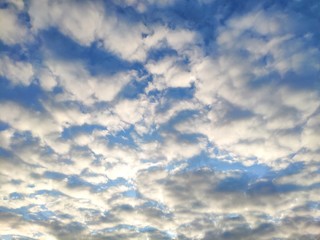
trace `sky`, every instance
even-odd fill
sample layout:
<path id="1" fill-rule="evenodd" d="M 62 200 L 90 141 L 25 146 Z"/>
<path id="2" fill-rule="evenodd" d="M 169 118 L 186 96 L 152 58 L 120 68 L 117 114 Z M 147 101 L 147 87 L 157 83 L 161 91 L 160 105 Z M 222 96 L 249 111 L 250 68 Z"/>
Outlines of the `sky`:
<path id="1" fill-rule="evenodd" d="M 0 239 L 44 239 L 48 240 L 67 239 L 141 239 L 222 240 L 226 239 L 319 240 L 320 234 L 320 2 L 316 0 L 112 0 L 39 0 L 0 0 Z"/>

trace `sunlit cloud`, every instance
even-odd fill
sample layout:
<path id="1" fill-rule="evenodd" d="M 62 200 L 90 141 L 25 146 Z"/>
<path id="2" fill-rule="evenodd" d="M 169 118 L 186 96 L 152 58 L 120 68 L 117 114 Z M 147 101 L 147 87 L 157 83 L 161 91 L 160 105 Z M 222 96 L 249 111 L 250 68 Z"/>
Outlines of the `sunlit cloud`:
<path id="1" fill-rule="evenodd" d="M 127 0 L 115 1 L 60 1 L 56 0 L 30 1 L 5 0 L 0 3 L 0 239 L 16 239 L 318 239 L 320 235 L 320 95 L 319 74 L 320 70 L 319 21 L 320 4 L 316 1 L 266 1 L 262 3 L 212 0 L 182 1 Z"/>

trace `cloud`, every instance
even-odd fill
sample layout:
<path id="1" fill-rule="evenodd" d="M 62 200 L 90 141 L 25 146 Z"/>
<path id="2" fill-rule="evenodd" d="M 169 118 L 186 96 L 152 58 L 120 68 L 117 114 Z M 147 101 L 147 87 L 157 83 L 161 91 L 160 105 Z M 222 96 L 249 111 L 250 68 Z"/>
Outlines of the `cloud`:
<path id="1" fill-rule="evenodd" d="M 185 87 L 190 87 L 191 83 L 195 80 L 191 73 L 187 69 L 183 69 L 183 66 L 178 65 L 179 60 L 173 57 L 169 58 L 165 58 L 158 62 L 153 61 L 147 64 L 146 66 L 150 73 L 154 76 L 153 87 L 160 90 L 172 87 L 172 88 Z"/>
<path id="2" fill-rule="evenodd" d="M 45 78 L 41 80 L 41 86 L 45 83 L 44 88 L 46 89 L 48 84 L 51 84 L 51 89 L 57 81 L 59 86 L 65 90 L 59 97 L 62 101 L 73 100 L 82 102 L 90 105 L 99 101 L 111 101 L 119 93 L 123 86 L 129 82 L 134 77 L 135 73 L 133 72 L 120 72 L 111 76 L 92 76 L 82 63 L 70 63 L 65 61 L 49 60 L 46 65 L 50 72 L 48 77 L 50 79 Z M 44 83 L 42 81 L 46 80 L 49 80 Z"/>
<path id="3" fill-rule="evenodd" d="M 160 2 L 152 0 L 145 0 L 141 1 L 133 0 L 123 0 L 119 1 L 112 1 L 119 6 L 128 6 L 132 7 L 139 12 L 141 12 L 142 13 L 147 11 L 149 7 L 150 8 L 163 8 L 174 5 L 175 1 L 173 1 L 165 0 Z"/>
<path id="4" fill-rule="evenodd" d="M 32 65 L 28 62 L 19 61 L 15 61 L 7 57 L 1 57 L 0 60 L 0 65 L 1 65 L 0 70 L 0 74 L 4 77 L 11 81 L 13 85 L 23 85 L 27 86 L 30 85 L 33 79 L 34 75 L 34 71 Z"/>
<path id="5" fill-rule="evenodd" d="M 131 61 L 144 61 L 147 57 L 148 51 L 153 48 L 157 48 L 165 43 L 177 51 L 184 49 L 196 39 L 196 34 L 191 31 L 183 29 L 174 31 L 163 26 L 157 26 L 149 28 L 141 21 L 130 21 L 114 11 L 111 3 L 105 6 L 99 1 L 92 3 L 84 2 L 80 4 L 73 1 L 67 3 L 55 2 L 50 3 L 44 0 L 40 5 L 32 0 L 29 12 L 31 18 L 32 28 L 35 32 L 50 27 L 56 27 L 64 34 L 68 36 L 80 44 L 85 46 L 89 46 L 95 42 L 99 42 L 105 50 L 116 54 L 122 58 Z M 137 8 L 144 8 L 141 3 Z M 68 9 L 72 9 L 71 13 Z"/>
<path id="6" fill-rule="evenodd" d="M 195 96 L 203 103 L 211 106 L 211 110 L 203 114 L 201 118 L 196 118 L 177 125 L 177 129 L 182 132 L 188 131 L 194 133 L 199 132 L 207 136 L 214 143 L 246 158 L 255 157 L 259 161 L 272 165 L 274 160 L 280 158 L 284 159 L 291 154 L 299 151 L 305 146 L 302 140 L 303 132 L 307 130 L 305 123 L 309 117 L 313 117 L 319 106 L 318 101 L 319 93 L 313 89 L 297 89 L 294 82 L 286 81 L 286 76 L 290 71 L 303 78 L 303 59 L 312 59 L 309 72 L 317 72 L 316 48 L 308 47 L 300 37 L 294 36 L 297 23 L 286 15 L 277 12 L 260 10 L 233 17 L 227 21 L 226 26 L 221 26 L 218 30 L 217 45 L 219 49 L 218 54 L 204 58 L 203 61 L 194 63 L 191 71 L 197 80 Z M 282 27 L 289 24 L 290 33 Z M 310 81 L 315 81 L 315 75 L 309 75 Z M 197 130 L 188 128 L 191 125 L 196 126 Z M 306 46 L 307 50 L 302 50 L 302 46 Z M 260 63 L 264 57 L 266 63 Z M 278 21 L 268 20 L 277 18 Z M 296 130 L 301 126 L 302 130 Z M 243 61 L 244 56 L 247 60 Z"/>
<path id="7" fill-rule="evenodd" d="M 319 45 L 317 39 L 319 5 L 317 1 L 301 2 L 265 2 L 179 1 L 128 0 L 114 1 L 59 1 L 6 1 L 0 5 L 1 24 L 0 93 L 0 238 L 9 239 L 239 239 L 317 239 L 319 235 L 319 155 Z"/>
<path id="8" fill-rule="evenodd" d="M 32 27 L 34 31 L 38 31 L 41 29 L 56 25 L 61 26 L 61 30 L 68 35 L 85 45 L 90 44 L 94 40 L 95 24 L 96 22 L 100 22 L 100 18 L 102 12 L 92 3 L 84 3 L 77 5 L 72 2 L 68 3 L 44 1 L 38 4 L 32 0 L 29 11 L 31 18 L 32 23 Z M 88 16 L 87 20 L 81 20 L 83 11 L 87 17 Z M 73 4 L 74 8 L 68 10 Z"/>
<path id="9" fill-rule="evenodd" d="M 6 9 L 0 9 L 0 16 L 1 22 L 0 29 L 1 27 L 0 34 L 0 40 L 4 42 L 4 43 L 8 45 L 12 45 L 22 43 L 31 37 L 28 35 L 28 31 L 27 27 L 22 24 L 17 17 L 17 11 L 13 8 L 8 8 Z M 18 4 L 16 6 L 19 8 L 20 3 L 17 1 Z"/>
<path id="10" fill-rule="evenodd" d="M 31 131 L 35 137 L 43 137 L 48 134 L 54 131 L 58 131 L 61 129 L 60 126 L 56 125 L 52 119 L 45 113 L 35 112 L 31 110 L 26 109 L 18 104 L 11 102 L 2 102 L 1 107 L 1 111 L 3 114 L 0 120 L 9 124 L 14 128 L 20 131 Z"/>
<path id="11" fill-rule="evenodd" d="M 29 11 L 34 32 L 51 26 L 58 27 L 60 31 L 82 45 L 89 46 L 96 41 L 101 41 L 105 49 L 115 53 L 126 59 L 135 60 L 146 57 L 142 45 L 142 39 L 141 35 L 145 29 L 142 24 L 129 24 L 128 22 L 122 21 L 112 11 L 108 12 L 105 12 L 102 2 L 96 2 L 94 3 L 84 2 L 78 5 L 75 1 L 66 3 L 60 2 L 52 2 L 44 1 L 40 4 L 39 4 L 32 0 Z M 131 44 L 126 44 L 130 40 Z M 70 11 L 67 9 L 73 9 Z"/>
<path id="12" fill-rule="evenodd" d="M 191 238 L 208 238 L 212 233 L 219 239 L 227 238 L 228 235 L 234 234 L 234 237 L 243 235 L 248 237 L 256 233 L 266 238 L 270 233 L 272 236 L 289 237 L 294 234 L 299 234 L 299 230 L 281 231 L 282 228 L 286 228 L 288 218 L 282 216 L 286 215 L 289 216 L 295 212 L 295 208 L 306 203 L 311 196 L 317 192 L 315 191 L 300 190 L 296 191 L 294 187 L 290 188 L 290 185 L 279 185 L 267 180 L 252 180 L 241 172 L 223 173 L 201 170 L 195 172 L 181 173 L 174 175 L 167 175 L 164 171 L 143 172 L 139 177 L 138 184 L 142 194 L 164 204 L 175 213 L 174 216 L 176 227 L 180 234 L 186 235 Z M 317 230 L 311 226 L 306 232 L 312 235 L 318 234 Z M 309 217 L 313 210 L 304 213 L 306 217 Z M 310 217 L 310 221 L 317 225 L 317 220 Z M 306 195 L 303 197 L 297 192 L 304 191 Z"/>

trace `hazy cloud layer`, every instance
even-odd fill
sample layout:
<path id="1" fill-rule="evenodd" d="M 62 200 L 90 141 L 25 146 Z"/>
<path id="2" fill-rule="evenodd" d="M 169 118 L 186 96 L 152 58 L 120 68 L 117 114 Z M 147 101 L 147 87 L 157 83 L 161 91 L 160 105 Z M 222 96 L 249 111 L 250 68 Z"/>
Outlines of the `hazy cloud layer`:
<path id="1" fill-rule="evenodd" d="M 123 0 L 119 1 L 5 1 L 0 3 L 0 239 L 308 239 L 317 240 L 320 236 L 320 47 L 319 43 L 320 5 L 317 1 L 266 1 L 262 3 L 212 0 L 184 1 Z"/>

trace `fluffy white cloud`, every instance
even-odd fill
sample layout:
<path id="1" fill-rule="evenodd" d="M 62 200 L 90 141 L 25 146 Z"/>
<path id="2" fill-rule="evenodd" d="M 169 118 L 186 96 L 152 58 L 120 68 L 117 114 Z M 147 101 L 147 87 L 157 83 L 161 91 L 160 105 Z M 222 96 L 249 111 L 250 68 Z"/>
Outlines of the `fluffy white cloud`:
<path id="1" fill-rule="evenodd" d="M 139 99 L 135 100 L 131 100 L 133 101 L 127 100 L 123 100 L 116 105 L 115 108 L 115 113 L 117 113 L 122 121 L 127 122 L 133 124 L 137 123 L 138 121 L 142 120 L 143 115 L 144 111 L 144 105 L 149 104 L 145 101 Z"/>
<path id="2" fill-rule="evenodd" d="M 96 25 L 101 23 L 103 15 L 103 10 L 94 3 L 89 2 L 85 2 L 81 4 L 76 4 L 72 1 L 68 2 L 54 1 L 42 1 L 40 4 L 35 1 L 31 1 L 29 12 L 31 18 L 33 31 L 37 31 L 52 26 L 56 26 L 61 27 L 61 31 L 67 35 L 69 35 L 76 40 L 85 45 L 89 45 L 95 38 Z"/>
<path id="3" fill-rule="evenodd" d="M 178 51 L 185 49 L 197 39 L 195 32 L 183 29 L 177 30 L 172 30 L 164 26 L 147 26 L 141 22 L 131 22 L 114 12 L 112 5 L 105 7 L 100 1 L 92 2 L 86 2 L 78 3 L 74 1 L 64 2 L 56 1 L 52 2 L 48 1 L 43 1 L 39 4 L 35 1 L 31 1 L 29 12 L 33 30 L 37 32 L 42 29 L 45 29 L 51 26 L 57 27 L 63 33 L 82 45 L 88 46 L 97 41 L 101 42 L 103 48 L 118 55 L 122 58 L 131 61 L 145 61 L 148 51 L 153 48 L 157 48 L 167 44 L 174 49 Z M 144 8 L 140 3 L 138 8 Z"/>
<path id="4" fill-rule="evenodd" d="M 182 55 L 188 55 L 189 51 L 197 48 L 196 44 L 202 41 L 201 39 L 195 31 L 190 30 L 181 28 L 182 29 L 176 29 L 174 30 L 162 25 L 155 25 L 149 27 L 151 33 L 145 38 L 144 43 L 147 49 L 155 49 L 167 46 L 175 50 Z"/>
<path id="5" fill-rule="evenodd" d="M 304 78 L 303 69 L 307 58 L 312 62 L 307 71 L 316 74 L 318 68 L 316 62 L 318 49 L 310 47 L 303 50 L 304 40 L 294 35 L 295 31 L 295 21 L 282 13 L 274 12 L 259 11 L 249 13 L 231 18 L 226 25 L 219 28 L 217 42 L 219 49 L 218 54 L 204 58 L 200 61 L 191 62 L 191 72 L 197 80 L 195 96 L 204 104 L 209 105 L 211 110 L 189 121 L 179 123 L 176 127 L 180 132 L 202 133 L 215 144 L 245 158 L 257 157 L 259 161 L 275 166 L 274 161 L 280 158 L 286 159 L 289 155 L 299 151 L 308 144 L 303 139 L 305 135 L 309 141 L 314 142 L 312 135 L 308 135 L 307 121 L 317 121 L 314 115 L 319 106 L 319 92 L 314 89 L 300 89 L 293 86 L 288 82 L 284 83 L 287 72 L 293 72 L 298 76 Z M 264 63 L 260 63 L 263 58 L 270 59 Z M 283 28 L 284 24 L 288 24 L 289 28 Z M 317 145 L 312 150 L 319 149 Z M 301 131 L 296 129 L 302 127 Z M 246 61 L 242 61 L 245 56 Z"/>
<path id="6" fill-rule="evenodd" d="M 9 129 L 4 130 L 0 132 L 0 137 L 1 135 L 0 141 L 0 145 L 3 147 L 1 148 L 7 149 L 9 148 L 11 141 L 11 137 L 13 136 L 14 132 L 14 130 L 9 128 Z"/>
<path id="7" fill-rule="evenodd" d="M 302 239 L 307 236 L 311 239 L 319 234 L 319 128 L 319 91 L 315 82 L 319 68 L 319 50 L 315 42 L 315 35 L 302 28 L 317 21 L 299 23 L 292 12 L 277 10 L 278 3 L 269 6 L 248 2 L 242 11 L 232 13 L 231 3 L 222 4 L 218 1 L 158 1 L 149 0 L 93 1 L 46 1 L 23 2 L 6 1 L 0 13 L 6 17 L 5 28 L 0 30 L 0 38 L 9 54 L 0 58 L 0 75 L 12 82 L 3 91 L 21 90 L 24 95 L 37 91 L 37 96 L 25 102 L 15 95 L 1 97 L 0 112 L 0 199 L 4 202 L 0 208 L 0 234 L 21 234 L 27 237 L 39 239 L 107 238 L 114 239 L 244 239 L 261 238 Z M 76 59 L 77 55 L 46 49 L 47 35 L 42 32 L 54 27 L 73 41 L 83 59 Z M 30 28 L 36 41 L 17 45 L 23 41 Z M 104 65 L 109 59 L 120 64 L 120 69 Z M 33 62 L 20 61 L 18 55 Z M 97 55 L 100 61 L 90 62 Z M 286 4 L 289 9 L 297 2 Z"/>
<path id="8" fill-rule="evenodd" d="M 73 39 L 83 45 L 88 46 L 95 41 L 102 40 L 104 48 L 119 55 L 124 58 L 130 60 L 144 59 L 145 55 L 142 45 L 142 39 L 141 35 L 145 30 L 144 24 L 132 24 L 118 18 L 112 11 L 108 12 L 105 12 L 105 8 L 101 2 L 86 2 L 78 3 L 74 1 L 64 2 L 54 1 L 56 2 L 42 1 L 39 5 L 36 1 L 32 1 L 29 11 L 31 18 L 33 30 L 36 31 L 53 26 L 58 27 L 60 31 Z"/>
<path id="9" fill-rule="evenodd" d="M 35 137 L 42 137 L 53 132 L 57 131 L 61 131 L 61 126 L 57 125 L 49 116 L 44 113 L 39 112 L 35 112 L 31 110 L 28 110 L 21 106 L 15 103 L 11 102 L 2 102 L 0 108 L 2 113 L 0 119 L 2 121 L 11 125 L 11 127 L 20 131 L 31 131 Z"/>
<path id="10" fill-rule="evenodd" d="M 39 80 L 40 85 L 44 90 L 49 91 L 53 90 L 53 89 L 57 84 L 57 77 L 53 75 L 53 74 L 50 70 L 46 68 L 42 68 L 37 75 Z"/>
<path id="11" fill-rule="evenodd" d="M 5 56 L 5 57 L 0 58 L 0 75 L 6 78 L 11 81 L 13 85 L 23 85 L 27 86 L 32 82 L 34 74 L 33 66 L 28 62 L 19 61 L 15 61 Z"/>
<path id="12" fill-rule="evenodd" d="M 26 33 L 28 33 L 28 29 L 23 25 L 21 23 L 17 17 L 17 13 L 15 10 L 11 9 L 0 9 L 0 40 L 4 42 L 5 44 L 10 45 L 19 44 L 29 39 L 31 37 Z"/>
<path id="13" fill-rule="evenodd" d="M 192 75 L 188 69 L 183 69 L 183 65 L 179 63 L 178 58 L 172 57 L 163 59 L 158 62 L 153 61 L 148 63 L 146 66 L 149 72 L 154 76 L 154 80 L 151 86 L 159 90 L 165 89 L 169 87 L 190 87 L 191 83 L 195 81 L 194 77 Z"/>
<path id="14" fill-rule="evenodd" d="M 59 86 L 63 87 L 64 92 L 56 98 L 63 100 L 64 101 L 73 100 L 82 102 L 85 104 L 92 104 L 98 101 L 111 101 L 119 93 L 123 86 L 133 78 L 135 74 L 134 72 L 120 72 L 111 76 L 92 76 L 82 63 L 71 63 L 63 61 L 53 60 L 49 60 L 46 64 L 50 72 L 49 78 L 50 83 L 47 82 L 47 76 L 39 76 L 45 78 L 40 80 L 42 86 L 44 84 L 44 88 L 46 89 L 48 84 L 52 85 L 48 87 L 54 86 L 56 80 Z"/>

